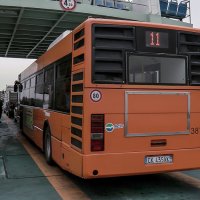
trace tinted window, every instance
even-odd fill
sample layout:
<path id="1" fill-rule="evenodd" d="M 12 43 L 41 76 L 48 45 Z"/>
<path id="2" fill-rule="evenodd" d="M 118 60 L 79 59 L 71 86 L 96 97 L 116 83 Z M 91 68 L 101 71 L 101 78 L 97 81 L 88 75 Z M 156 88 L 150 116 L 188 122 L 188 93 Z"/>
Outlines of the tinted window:
<path id="1" fill-rule="evenodd" d="M 26 81 L 26 88 L 30 88 L 30 79 Z"/>
<path id="2" fill-rule="evenodd" d="M 35 102 L 35 106 L 37 106 L 42 107 L 43 105 L 43 92 L 44 82 L 43 84 L 44 80 L 44 77 L 43 72 L 41 73 L 36 76 L 36 91 Z"/>
<path id="3" fill-rule="evenodd" d="M 30 81 L 31 82 L 30 85 L 31 87 L 35 86 L 35 77 L 32 77 Z"/>
<path id="4" fill-rule="evenodd" d="M 22 101 L 32 106 L 42 107 L 48 109 L 54 109 L 60 111 L 66 112 L 70 112 L 70 98 L 71 78 L 72 56 L 70 53 L 69 55 L 57 61 L 44 69 L 44 71 L 38 73 L 33 77 L 29 80 L 29 84 L 30 88 L 26 91 L 25 88 L 21 94 L 21 101 Z M 23 82 L 23 85 L 25 85 L 25 82 Z M 27 97 L 28 94 L 28 99 Z"/>
<path id="5" fill-rule="evenodd" d="M 186 84 L 186 60 L 185 58 L 171 57 L 165 57 L 147 56 L 129 55 L 128 58 L 128 67 L 129 71 L 128 74 L 128 78 L 130 83 L 155 84 Z"/>
<path id="6" fill-rule="evenodd" d="M 20 103 L 26 105 L 30 104 L 29 103 L 29 89 L 28 89 L 24 87 L 23 87 L 23 90 L 20 96 Z M 26 82 L 28 81 L 26 81 L 22 83 L 24 85 L 22 86 L 26 86 Z"/>
<path id="7" fill-rule="evenodd" d="M 55 97 L 55 109 L 61 111 L 66 112 L 70 112 L 70 94 L 71 76 L 71 70 L 72 64 L 71 60 L 72 58 L 71 54 L 66 57 L 62 59 L 56 63 L 56 73 L 55 92 L 56 90 Z"/>
<path id="8" fill-rule="evenodd" d="M 53 66 L 49 67 L 49 68 L 45 70 L 45 75 L 44 92 L 44 97 L 43 108 L 47 108 L 52 109 L 53 107 L 54 90 L 54 67 Z"/>
<path id="9" fill-rule="evenodd" d="M 30 100 L 30 105 L 33 106 L 35 105 L 35 82 L 36 78 L 34 77 L 32 77 L 30 81 L 31 82 L 30 85 L 30 97 L 29 102 Z"/>

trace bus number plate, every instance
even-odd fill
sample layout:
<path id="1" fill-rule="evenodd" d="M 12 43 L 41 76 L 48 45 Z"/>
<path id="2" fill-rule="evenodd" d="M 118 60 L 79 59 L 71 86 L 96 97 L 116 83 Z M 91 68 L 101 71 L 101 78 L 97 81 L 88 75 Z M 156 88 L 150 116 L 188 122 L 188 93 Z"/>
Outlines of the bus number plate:
<path id="1" fill-rule="evenodd" d="M 146 156 L 144 161 L 146 165 L 147 164 L 162 164 L 169 163 L 173 163 L 173 156 L 171 155 L 164 155 L 160 156 Z"/>

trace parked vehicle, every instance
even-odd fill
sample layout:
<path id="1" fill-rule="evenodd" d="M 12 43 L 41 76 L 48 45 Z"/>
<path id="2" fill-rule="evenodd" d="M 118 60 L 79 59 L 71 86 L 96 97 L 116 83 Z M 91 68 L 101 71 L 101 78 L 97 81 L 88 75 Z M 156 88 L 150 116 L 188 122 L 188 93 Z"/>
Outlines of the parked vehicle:
<path id="1" fill-rule="evenodd" d="M 17 104 L 14 109 L 14 120 L 15 122 L 19 122 L 20 118 L 20 104 Z"/>
<path id="2" fill-rule="evenodd" d="M 4 99 L 4 104 L 3 109 L 4 107 L 4 113 L 6 113 L 6 115 L 10 118 L 14 118 L 14 111 L 15 107 L 17 104 L 18 99 L 18 95 L 17 92 L 14 92 L 14 87 L 12 86 L 6 86 L 6 89 Z"/>

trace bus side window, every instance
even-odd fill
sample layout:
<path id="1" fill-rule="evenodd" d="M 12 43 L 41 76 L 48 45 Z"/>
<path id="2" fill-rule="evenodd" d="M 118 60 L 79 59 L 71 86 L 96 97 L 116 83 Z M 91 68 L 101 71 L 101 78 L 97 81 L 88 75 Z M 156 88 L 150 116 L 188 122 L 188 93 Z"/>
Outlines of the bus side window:
<path id="1" fill-rule="evenodd" d="M 44 90 L 44 97 L 43 108 L 49 109 L 53 109 L 54 101 L 54 65 L 50 66 L 46 71 L 45 69 L 45 73 Z"/>
<path id="2" fill-rule="evenodd" d="M 24 102 L 25 91 L 24 88 L 25 84 L 26 83 L 22 82 L 23 89 L 21 93 L 20 94 L 20 104 L 22 104 L 23 106 Z"/>
<path id="3" fill-rule="evenodd" d="M 55 91 L 55 109 L 61 111 L 69 113 L 70 111 L 70 97 L 71 75 L 72 59 L 72 55 L 70 54 L 56 63 L 56 72 Z"/>
<path id="4" fill-rule="evenodd" d="M 29 98 L 30 104 L 31 106 L 35 106 L 35 85 L 36 77 L 35 76 L 31 78 L 30 83 L 30 97 L 29 95 L 30 100 Z"/>
<path id="5" fill-rule="evenodd" d="M 44 106 L 43 105 L 43 93 L 44 79 L 43 72 L 39 73 L 36 77 L 36 95 L 35 102 L 35 106 L 40 107 Z"/>

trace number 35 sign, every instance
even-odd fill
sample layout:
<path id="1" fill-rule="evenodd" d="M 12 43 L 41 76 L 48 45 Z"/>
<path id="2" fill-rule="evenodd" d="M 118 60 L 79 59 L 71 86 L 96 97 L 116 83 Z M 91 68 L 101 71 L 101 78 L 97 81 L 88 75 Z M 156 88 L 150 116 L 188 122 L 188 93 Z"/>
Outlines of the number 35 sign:
<path id="1" fill-rule="evenodd" d="M 60 0 L 60 4 L 62 8 L 66 11 L 69 11 L 75 9 L 76 5 L 76 0 Z"/>

